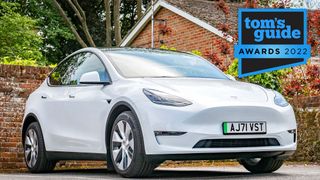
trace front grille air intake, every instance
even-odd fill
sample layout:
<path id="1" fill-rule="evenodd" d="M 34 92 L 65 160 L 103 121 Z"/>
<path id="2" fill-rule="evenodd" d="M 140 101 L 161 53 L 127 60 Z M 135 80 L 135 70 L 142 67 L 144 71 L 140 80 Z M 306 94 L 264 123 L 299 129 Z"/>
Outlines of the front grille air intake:
<path id="1" fill-rule="evenodd" d="M 222 148 L 241 147 L 253 147 L 272 146 L 280 146 L 280 145 L 277 139 L 273 138 L 255 138 L 251 139 L 211 139 L 201 140 L 192 148 Z"/>

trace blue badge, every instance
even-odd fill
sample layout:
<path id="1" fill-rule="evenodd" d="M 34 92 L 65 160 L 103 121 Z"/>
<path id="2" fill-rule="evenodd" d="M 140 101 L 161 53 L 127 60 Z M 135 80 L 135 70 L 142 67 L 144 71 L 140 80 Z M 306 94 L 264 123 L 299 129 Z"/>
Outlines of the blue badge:
<path id="1" fill-rule="evenodd" d="M 307 9 L 239 9 L 238 14 L 238 30 L 239 40 L 237 45 L 235 45 L 234 52 L 235 57 L 239 59 L 239 65 L 238 67 L 239 77 L 243 77 L 295 66 L 306 64 L 307 60 L 311 55 L 311 47 L 307 43 Z"/>

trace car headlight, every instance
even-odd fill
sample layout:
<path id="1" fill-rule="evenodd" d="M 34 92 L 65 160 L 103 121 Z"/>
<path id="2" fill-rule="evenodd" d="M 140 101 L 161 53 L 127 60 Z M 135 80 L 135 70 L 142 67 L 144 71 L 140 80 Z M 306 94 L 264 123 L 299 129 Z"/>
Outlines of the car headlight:
<path id="1" fill-rule="evenodd" d="M 289 104 L 286 100 L 279 92 L 275 91 L 273 91 L 275 95 L 274 99 L 274 103 L 279 106 L 284 107 L 288 106 Z"/>
<path id="2" fill-rule="evenodd" d="M 164 92 L 156 90 L 148 89 L 143 89 L 143 92 L 150 100 L 151 101 L 156 104 L 171 106 L 179 106 L 177 107 L 187 106 L 192 104 L 191 102 L 184 99 L 180 97 L 168 94 Z"/>

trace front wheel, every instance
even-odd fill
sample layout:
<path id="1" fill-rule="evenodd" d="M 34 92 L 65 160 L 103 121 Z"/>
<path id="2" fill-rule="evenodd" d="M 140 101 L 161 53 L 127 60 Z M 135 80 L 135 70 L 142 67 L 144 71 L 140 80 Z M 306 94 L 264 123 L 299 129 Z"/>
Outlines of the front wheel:
<path id="1" fill-rule="evenodd" d="M 39 123 L 35 122 L 29 125 L 25 133 L 24 142 L 24 155 L 26 164 L 29 171 L 33 173 L 39 173 L 48 172 L 53 170 L 56 164 L 56 162 L 48 160 L 46 156 L 46 152 L 43 137 Z"/>
<path id="2" fill-rule="evenodd" d="M 113 124 L 111 132 L 110 141 L 110 154 L 113 166 L 117 173 L 125 177 L 142 177 L 147 176 L 152 173 L 154 169 L 158 164 L 148 161 L 145 154 L 143 140 L 140 125 L 138 121 L 131 111 L 125 111 L 118 116 Z"/>
<path id="3" fill-rule="evenodd" d="M 283 160 L 278 160 L 274 158 L 270 157 L 271 158 L 257 158 L 245 159 L 239 160 L 240 164 L 241 164 L 249 171 L 253 173 L 269 173 L 273 172 L 277 170 L 282 166 L 283 162 Z"/>

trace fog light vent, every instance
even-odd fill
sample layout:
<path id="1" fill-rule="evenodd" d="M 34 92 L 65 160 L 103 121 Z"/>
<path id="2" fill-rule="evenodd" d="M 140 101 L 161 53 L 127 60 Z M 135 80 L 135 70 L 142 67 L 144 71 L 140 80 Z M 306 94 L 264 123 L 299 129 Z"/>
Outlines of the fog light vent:
<path id="1" fill-rule="evenodd" d="M 155 136 L 179 136 L 185 134 L 186 134 L 186 132 L 174 131 L 154 131 Z"/>
<path id="2" fill-rule="evenodd" d="M 291 134 L 293 134 L 293 142 L 295 143 L 297 138 L 297 134 L 296 129 L 292 129 L 287 131 Z"/>

